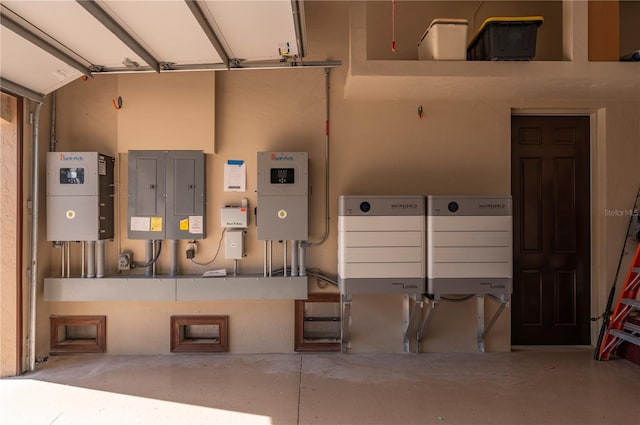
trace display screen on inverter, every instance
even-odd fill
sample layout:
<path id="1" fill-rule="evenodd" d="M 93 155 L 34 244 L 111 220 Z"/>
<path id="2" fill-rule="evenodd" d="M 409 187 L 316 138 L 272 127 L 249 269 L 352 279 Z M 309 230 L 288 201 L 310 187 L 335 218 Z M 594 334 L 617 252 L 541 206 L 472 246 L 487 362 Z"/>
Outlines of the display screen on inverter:
<path id="1" fill-rule="evenodd" d="M 84 168 L 60 168 L 60 184 L 84 184 Z"/>
<path id="2" fill-rule="evenodd" d="M 270 184 L 295 184 L 294 168 L 271 168 L 270 173 Z"/>

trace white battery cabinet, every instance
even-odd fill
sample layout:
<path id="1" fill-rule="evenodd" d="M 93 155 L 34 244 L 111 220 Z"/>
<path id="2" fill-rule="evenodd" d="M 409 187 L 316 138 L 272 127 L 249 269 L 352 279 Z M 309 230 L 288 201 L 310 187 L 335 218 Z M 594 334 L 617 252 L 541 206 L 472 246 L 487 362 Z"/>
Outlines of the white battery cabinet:
<path id="1" fill-rule="evenodd" d="M 425 287 L 425 201 L 424 196 L 409 197 L 405 196 L 379 196 L 343 196 L 339 197 L 338 238 L 338 280 L 341 293 L 347 296 L 355 294 L 423 294 Z"/>
<path id="2" fill-rule="evenodd" d="M 427 243 L 428 247 L 427 264 L 427 293 L 437 298 L 442 294 L 486 294 L 507 295 L 511 293 L 513 263 L 512 256 L 512 205 L 510 196 L 428 196 L 427 207 Z"/>
<path id="3" fill-rule="evenodd" d="M 420 60 L 466 60 L 467 52 L 468 23 L 467 19 L 446 18 L 439 18 L 432 21 L 423 34 L 418 44 L 418 56 Z"/>
<path id="4" fill-rule="evenodd" d="M 342 300 L 342 350 L 347 351 L 351 345 L 350 340 L 351 310 L 353 295 L 366 294 L 401 294 L 403 298 L 403 351 L 409 351 L 409 323 L 413 321 L 409 300 L 412 296 L 421 307 L 425 285 L 426 268 L 425 209 L 425 196 L 397 196 L 371 195 L 369 196 L 343 196 L 339 197 L 338 236 L 338 282 Z"/>

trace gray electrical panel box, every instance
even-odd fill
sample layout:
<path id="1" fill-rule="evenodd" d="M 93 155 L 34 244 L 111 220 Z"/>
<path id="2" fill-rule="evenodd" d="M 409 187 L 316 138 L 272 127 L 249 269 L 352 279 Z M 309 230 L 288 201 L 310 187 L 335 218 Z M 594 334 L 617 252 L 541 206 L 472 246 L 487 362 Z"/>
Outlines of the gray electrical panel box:
<path id="1" fill-rule="evenodd" d="M 47 152 L 47 239 L 51 241 L 93 241 L 114 238 L 114 158 L 95 152 Z"/>
<path id="2" fill-rule="evenodd" d="M 257 179 L 257 240 L 308 240 L 308 154 L 304 152 L 258 152 L 257 162 L 258 168 Z"/>
<path id="3" fill-rule="evenodd" d="M 162 240 L 167 239 L 201 239 L 205 237 L 205 159 L 203 151 L 129 151 L 128 175 L 129 179 L 128 210 L 128 239 Z"/>

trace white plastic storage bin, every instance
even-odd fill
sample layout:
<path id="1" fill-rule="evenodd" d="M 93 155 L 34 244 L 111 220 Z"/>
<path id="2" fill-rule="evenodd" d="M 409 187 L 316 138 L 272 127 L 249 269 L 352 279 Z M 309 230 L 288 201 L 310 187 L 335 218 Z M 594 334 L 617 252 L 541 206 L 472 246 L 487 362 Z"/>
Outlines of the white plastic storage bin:
<path id="1" fill-rule="evenodd" d="M 420 60 L 466 60 L 467 55 L 466 44 L 467 46 L 468 23 L 467 19 L 443 18 L 439 18 L 433 20 L 422 36 L 418 44 L 418 56 Z"/>

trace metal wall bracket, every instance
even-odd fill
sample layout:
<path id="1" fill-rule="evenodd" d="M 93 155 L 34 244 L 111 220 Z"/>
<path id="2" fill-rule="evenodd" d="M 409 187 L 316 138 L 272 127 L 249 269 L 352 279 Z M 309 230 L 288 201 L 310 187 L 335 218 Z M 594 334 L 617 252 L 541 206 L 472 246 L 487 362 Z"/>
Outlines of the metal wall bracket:
<path id="1" fill-rule="evenodd" d="M 342 347 L 341 351 L 344 353 L 348 352 L 349 348 L 351 347 L 350 342 L 351 313 L 352 296 L 348 295 L 344 295 L 344 293 L 341 297 L 341 308 L 342 312 L 341 323 L 341 335 Z"/>
<path id="2" fill-rule="evenodd" d="M 501 295 L 497 296 L 488 294 L 490 295 L 476 295 L 477 311 L 477 346 L 479 352 L 485 352 L 485 339 L 502 313 L 509 304 L 509 300 L 507 295 Z M 417 352 L 420 352 L 421 344 L 423 340 L 427 329 L 432 319 L 434 310 L 439 304 L 441 298 L 437 297 L 432 300 L 425 297 L 427 307 L 424 311 L 420 327 L 417 332 Z M 501 304 L 485 326 L 485 297 L 492 299 Z"/>
<path id="3" fill-rule="evenodd" d="M 410 333 L 413 328 L 414 323 L 418 326 L 423 310 L 424 306 L 423 295 L 410 294 L 405 294 L 403 297 L 403 352 L 410 352 Z M 423 327 L 419 325 L 416 331 L 416 353 L 420 352 L 421 339 L 420 330 Z M 411 309 L 411 298 L 414 302 Z"/>
<path id="4" fill-rule="evenodd" d="M 500 303 L 498 310 L 494 314 L 487 325 L 485 327 L 485 295 L 477 295 L 477 317 L 478 321 L 477 338 L 478 351 L 485 352 L 485 340 L 486 336 L 491 330 L 497 320 L 509 302 L 504 295 L 499 296 L 487 295 L 490 298 Z"/>

